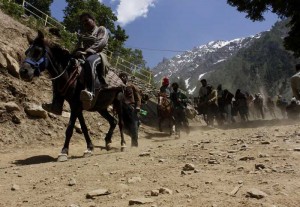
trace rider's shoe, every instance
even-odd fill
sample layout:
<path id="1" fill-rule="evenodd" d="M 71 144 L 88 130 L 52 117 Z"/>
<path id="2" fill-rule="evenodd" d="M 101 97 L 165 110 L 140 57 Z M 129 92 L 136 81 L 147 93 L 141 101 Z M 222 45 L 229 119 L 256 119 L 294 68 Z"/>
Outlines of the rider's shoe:
<path id="1" fill-rule="evenodd" d="M 82 102 L 84 111 L 85 110 L 89 110 L 91 107 L 92 102 L 94 97 L 94 94 L 89 91 L 86 90 L 82 90 L 80 94 L 80 99 Z"/>

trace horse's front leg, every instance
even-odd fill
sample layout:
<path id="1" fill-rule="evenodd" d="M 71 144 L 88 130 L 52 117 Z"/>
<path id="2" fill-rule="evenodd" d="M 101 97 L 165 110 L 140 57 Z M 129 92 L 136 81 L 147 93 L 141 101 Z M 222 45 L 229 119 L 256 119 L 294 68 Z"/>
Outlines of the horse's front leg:
<path id="1" fill-rule="evenodd" d="M 73 131 L 77 117 L 78 117 L 78 112 L 74 110 L 71 110 L 71 113 L 69 121 L 65 134 L 66 135 L 64 145 L 58 158 L 58 161 L 67 161 L 68 158 L 67 158 L 69 151 L 69 145 L 71 138 L 73 134 Z"/>
<path id="2" fill-rule="evenodd" d="M 107 110 L 108 109 L 103 109 L 105 110 L 98 111 L 102 117 L 106 119 L 109 123 L 110 127 L 109 126 L 109 131 L 107 133 L 105 137 L 105 145 L 107 150 L 110 150 L 111 148 L 112 136 L 115 128 L 117 124 L 117 120 L 111 115 L 110 114 Z"/>
<path id="3" fill-rule="evenodd" d="M 83 116 L 82 110 L 81 109 L 78 113 L 78 117 L 81 127 L 82 131 L 84 135 L 87 146 L 87 150 L 84 153 L 84 157 L 91 156 L 92 154 L 93 149 L 94 151 L 94 146 L 91 140 L 89 135 L 87 126 L 86 125 L 85 120 Z"/>

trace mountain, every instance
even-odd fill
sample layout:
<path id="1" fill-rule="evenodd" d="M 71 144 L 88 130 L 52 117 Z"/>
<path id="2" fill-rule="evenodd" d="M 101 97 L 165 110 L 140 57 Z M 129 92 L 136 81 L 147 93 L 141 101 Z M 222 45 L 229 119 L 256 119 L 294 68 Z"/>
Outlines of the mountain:
<path id="1" fill-rule="evenodd" d="M 215 87 L 219 84 L 233 92 L 238 88 L 253 93 L 259 92 L 273 96 L 279 93 L 289 95 L 289 85 L 288 81 L 290 76 L 294 73 L 294 65 L 296 61 L 292 54 L 285 50 L 283 46 L 283 39 L 286 35 L 288 31 L 286 27 L 286 21 L 276 22 L 270 31 L 262 32 L 253 36 L 226 41 L 219 40 L 210 42 L 204 45 L 196 47 L 191 50 L 170 59 L 165 59 L 152 70 L 155 75 L 156 82 L 160 82 L 161 79 L 166 76 L 170 77 L 171 82 L 176 81 L 180 82 L 181 87 L 186 89 L 191 95 L 197 95 L 200 85 L 199 80 L 204 77 Z"/>

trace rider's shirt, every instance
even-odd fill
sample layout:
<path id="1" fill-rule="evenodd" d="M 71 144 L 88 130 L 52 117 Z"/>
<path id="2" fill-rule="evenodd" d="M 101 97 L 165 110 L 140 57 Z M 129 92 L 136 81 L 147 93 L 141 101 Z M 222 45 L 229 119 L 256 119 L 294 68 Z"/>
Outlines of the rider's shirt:
<path id="1" fill-rule="evenodd" d="M 93 54 L 102 52 L 106 53 L 108 45 L 108 41 L 109 37 L 108 32 L 106 28 L 102 26 L 98 27 L 97 26 L 93 29 L 95 30 L 85 32 L 81 35 L 79 37 L 77 48 L 82 48 L 85 50 L 89 49 L 89 51 L 93 53 Z"/>
<path id="2" fill-rule="evenodd" d="M 169 86 L 168 85 L 164 85 L 160 87 L 160 93 L 163 94 L 164 94 L 168 97 L 170 97 L 171 91 Z"/>

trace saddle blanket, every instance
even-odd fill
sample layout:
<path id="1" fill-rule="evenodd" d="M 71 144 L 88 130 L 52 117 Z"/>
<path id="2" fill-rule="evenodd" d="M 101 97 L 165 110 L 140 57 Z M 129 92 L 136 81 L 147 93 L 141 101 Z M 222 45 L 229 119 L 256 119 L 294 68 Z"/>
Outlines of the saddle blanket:
<path id="1" fill-rule="evenodd" d="M 115 72 L 111 70 L 108 70 L 108 72 L 105 79 L 106 79 L 108 85 L 108 89 L 119 87 L 123 87 L 126 85 L 123 82 Z"/>

